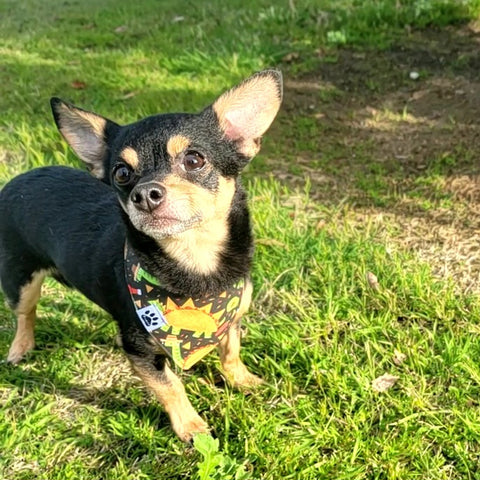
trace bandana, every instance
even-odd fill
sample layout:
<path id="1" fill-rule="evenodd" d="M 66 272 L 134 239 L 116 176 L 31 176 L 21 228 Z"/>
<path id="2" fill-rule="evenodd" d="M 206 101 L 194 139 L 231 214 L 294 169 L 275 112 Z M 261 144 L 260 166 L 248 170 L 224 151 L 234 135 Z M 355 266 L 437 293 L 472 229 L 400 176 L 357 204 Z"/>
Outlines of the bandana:
<path id="1" fill-rule="evenodd" d="M 137 256 L 127 242 L 125 246 L 125 274 L 129 292 L 138 317 L 144 328 L 152 336 L 155 341 L 177 365 L 183 369 L 189 369 L 217 346 L 232 324 L 239 309 L 245 285 L 245 279 L 240 280 L 217 296 L 189 297 L 172 294 L 163 288 L 156 278 L 143 269 Z"/>

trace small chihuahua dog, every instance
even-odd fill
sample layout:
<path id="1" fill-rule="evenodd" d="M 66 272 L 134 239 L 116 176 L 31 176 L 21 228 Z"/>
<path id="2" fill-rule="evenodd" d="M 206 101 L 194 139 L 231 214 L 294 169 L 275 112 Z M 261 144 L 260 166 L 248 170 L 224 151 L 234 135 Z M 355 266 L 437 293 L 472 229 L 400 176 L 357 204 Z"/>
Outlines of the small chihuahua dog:
<path id="1" fill-rule="evenodd" d="M 125 126 L 55 98 L 50 100 L 56 124 L 67 142 L 100 181 L 80 170 L 57 166 L 38 168 L 14 178 L 0 191 L 0 281 L 7 300 L 17 315 L 17 329 L 7 360 L 16 365 L 34 346 L 35 313 L 43 279 L 49 275 L 78 290 L 109 313 L 118 322 L 122 346 L 136 373 L 156 396 L 168 414 L 174 431 L 184 441 L 190 441 L 195 434 L 208 431 L 208 426 L 196 412 L 187 397 L 182 383 L 169 366 L 170 360 L 186 370 L 217 346 L 224 375 L 233 386 L 251 387 L 261 383 L 260 378 L 250 373 L 240 359 L 240 319 L 249 307 L 252 289 L 249 277 L 253 246 L 246 196 L 238 175 L 259 150 L 261 137 L 274 120 L 282 101 L 282 78 L 278 71 L 265 69 L 225 93 L 199 114 L 164 114 L 149 117 Z"/>

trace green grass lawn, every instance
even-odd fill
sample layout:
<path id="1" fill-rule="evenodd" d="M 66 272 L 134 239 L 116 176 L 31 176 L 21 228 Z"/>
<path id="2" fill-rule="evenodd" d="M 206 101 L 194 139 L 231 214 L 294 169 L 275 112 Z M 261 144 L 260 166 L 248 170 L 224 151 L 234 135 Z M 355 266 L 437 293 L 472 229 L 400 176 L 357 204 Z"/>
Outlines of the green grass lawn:
<path id="1" fill-rule="evenodd" d="M 0 479 L 9 480 L 272 479 L 474 480 L 480 478 L 480 302 L 477 295 L 462 293 L 449 278 L 439 279 L 412 251 L 390 242 L 385 234 L 397 235 L 394 225 L 366 220 L 348 221 L 355 206 L 347 201 L 322 204 L 307 180 L 304 187 L 293 186 L 278 168 L 295 172 L 295 150 L 310 158 L 312 169 L 329 168 L 319 156 L 316 136 L 323 133 L 314 121 L 289 109 L 267 134 L 263 151 L 247 170 L 245 182 L 251 199 L 257 243 L 254 271 L 254 304 L 246 319 L 243 358 L 251 370 L 266 379 L 266 385 L 246 396 L 217 382 L 219 361 L 215 353 L 183 377 L 192 403 L 210 425 L 218 446 L 202 438 L 193 446 L 184 445 L 173 435 L 166 415 L 133 375 L 115 340 L 115 322 L 81 296 L 49 280 L 44 287 L 36 333 L 37 347 L 19 367 L 0 363 Z M 257 70 L 274 65 L 282 69 L 287 82 L 315 71 L 321 63 L 334 62 L 344 47 L 360 55 L 373 49 L 387 49 L 411 30 L 460 24 L 479 17 L 480 1 L 430 0 L 351 0 L 229 1 L 108 1 L 0 0 L 0 185 L 29 168 L 54 164 L 80 165 L 60 137 L 49 111 L 49 98 L 55 95 L 123 123 L 146 115 L 169 111 L 199 111 L 225 89 Z M 398 199 L 387 189 L 390 171 L 372 166 L 353 180 L 375 200 L 390 204 Z M 0 303 L 0 356 L 5 359 L 14 332 L 15 317 Z M 373 381 L 386 373 L 397 378 L 389 390 L 376 391 Z M 350 153 L 356 162 L 367 163 L 372 143 Z M 325 105 L 339 93 L 333 89 L 317 93 Z M 425 184 L 445 171 L 438 161 Z M 449 159 L 459 160 L 463 152 L 451 152 Z M 331 144 L 325 151 L 334 154 Z"/>

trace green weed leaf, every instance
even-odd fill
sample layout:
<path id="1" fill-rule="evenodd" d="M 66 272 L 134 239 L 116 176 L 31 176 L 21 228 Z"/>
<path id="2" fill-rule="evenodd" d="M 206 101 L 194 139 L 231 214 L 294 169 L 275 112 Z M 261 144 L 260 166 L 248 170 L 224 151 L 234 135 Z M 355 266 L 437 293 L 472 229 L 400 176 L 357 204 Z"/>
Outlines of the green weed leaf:
<path id="1" fill-rule="evenodd" d="M 211 435 L 202 433 L 195 436 L 193 442 L 195 449 L 205 457 L 206 457 L 219 451 L 219 439 L 214 439 Z"/>
<path id="2" fill-rule="evenodd" d="M 245 471 L 244 465 L 239 463 L 234 459 L 226 455 L 219 451 L 219 439 L 214 439 L 211 435 L 205 434 L 198 434 L 194 439 L 193 444 L 195 449 L 203 456 L 203 460 L 197 464 L 198 474 L 197 478 L 200 480 L 247 480 L 251 478 L 250 473 Z"/>
<path id="3" fill-rule="evenodd" d="M 203 461 L 198 464 L 198 478 L 201 480 L 211 480 L 219 478 L 215 473 L 222 460 L 222 455 L 218 453 L 219 447 L 219 443 L 218 439 L 214 439 L 211 435 L 205 434 L 198 434 L 193 440 L 194 447 L 203 457 Z"/>

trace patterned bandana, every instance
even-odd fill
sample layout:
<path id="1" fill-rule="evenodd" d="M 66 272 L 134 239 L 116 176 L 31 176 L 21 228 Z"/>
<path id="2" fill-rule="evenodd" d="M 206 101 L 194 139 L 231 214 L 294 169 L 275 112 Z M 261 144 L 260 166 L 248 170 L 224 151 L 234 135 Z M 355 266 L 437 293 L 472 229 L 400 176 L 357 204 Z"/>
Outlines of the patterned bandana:
<path id="1" fill-rule="evenodd" d="M 239 280 L 231 287 L 216 296 L 208 296 L 191 298 L 168 293 L 160 284 L 156 278 L 143 269 L 138 258 L 127 242 L 125 246 L 125 274 L 128 287 L 137 315 L 145 329 L 181 369 L 189 369 L 217 346 L 230 327 L 239 309 L 245 285 L 245 279 Z"/>

